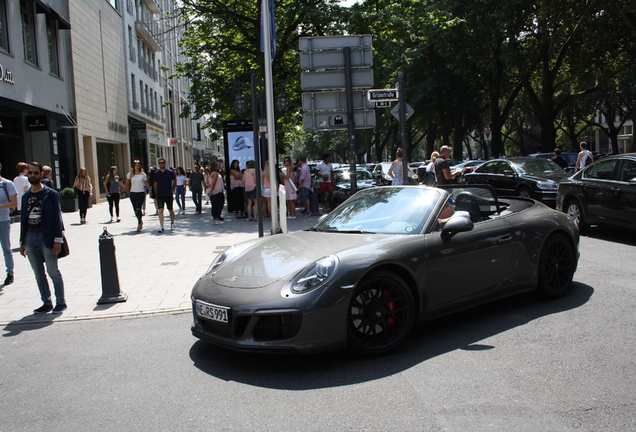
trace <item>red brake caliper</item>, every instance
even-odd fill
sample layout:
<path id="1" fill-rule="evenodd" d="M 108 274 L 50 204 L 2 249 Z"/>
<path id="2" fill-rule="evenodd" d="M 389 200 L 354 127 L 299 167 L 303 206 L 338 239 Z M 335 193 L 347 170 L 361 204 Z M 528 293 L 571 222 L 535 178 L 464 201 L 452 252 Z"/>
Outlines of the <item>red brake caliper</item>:
<path id="1" fill-rule="evenodd" d="M 386 307 L 385 307 L 387 311 L 391 312 L 395 310 L 395 304 L 390 298 L 389 292 L 385 289 L 383 292 L 383 298 L 386 300 L 390 300 L 386 303 Z M 386 318 L 386 324 L 391 327 L 395 324 L 395 319 L 393 316 L 387 315 Z"/>

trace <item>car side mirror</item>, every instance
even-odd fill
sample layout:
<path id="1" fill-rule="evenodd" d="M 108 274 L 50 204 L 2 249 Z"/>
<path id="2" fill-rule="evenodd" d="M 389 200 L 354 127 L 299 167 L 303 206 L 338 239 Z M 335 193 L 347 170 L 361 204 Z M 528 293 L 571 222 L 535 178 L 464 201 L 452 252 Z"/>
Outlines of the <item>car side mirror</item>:
<path id="1" fill-rule="evenodd" d="M 515 175 L 514 171 L 510 170 L 505 170 L 503 173 L 504 176 L 510 176 L 514 177 Z"/>
<path id="2" fill-rule="evenodd" d="M 457 234 L 457 233 L 470 231 L 474 228 L 474 224 L 469 218 L 458 216 L 460 217 L 452 217 L 445 223 L 441 233 L 442 238 L 448 239 Z"/>

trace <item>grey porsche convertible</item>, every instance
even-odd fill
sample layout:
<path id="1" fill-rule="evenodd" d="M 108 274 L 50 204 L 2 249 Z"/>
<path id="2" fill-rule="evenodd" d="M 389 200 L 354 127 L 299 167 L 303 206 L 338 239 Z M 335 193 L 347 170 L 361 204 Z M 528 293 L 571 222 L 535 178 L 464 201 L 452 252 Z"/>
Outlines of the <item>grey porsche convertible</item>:
<path id="1" fill-rule="evenodd" d="M 192 333 L 202 340 L 235 350 L 252 351 L 308 353 L 347 348 L 362 355 L 380 355 L 395 349 L 409 334 L 416 323 L 521 292 L 535 290 L 545 297 L 558 297 L 568 293 L 578 262 L 579 231 L 571 217 L 528 198 L 515 197 L 498 199 L 492 187 L 455 185 L 444 189 L 421 186 L 391 186 L 372 188 L 358 192 L 308 230 L 262 238 L 238 244 L 220 253 L 192 289 L 193 317 Z"/>

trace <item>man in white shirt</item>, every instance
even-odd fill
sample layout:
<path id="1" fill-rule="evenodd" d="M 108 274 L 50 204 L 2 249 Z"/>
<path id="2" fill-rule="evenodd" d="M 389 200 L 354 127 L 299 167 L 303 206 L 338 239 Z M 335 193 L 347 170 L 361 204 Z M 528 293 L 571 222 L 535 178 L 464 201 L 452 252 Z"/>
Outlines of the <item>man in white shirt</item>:
<path id="1" fill-rule="evenodd" d="M 584 141 L 580 143 L 580 147 L 581 151 L 578 155 L 576 166 L 576 171 L 579 171 L 583 169 L 588 165 L 595 161 L 592 154 L 588 149 L 588 143 Z"/>
<path id="2" fill-rule="evenodd" d="M 14 184 L 10 181 L 0 176 L 0 243 L 2 248 L 7 275 L 3 285 L 8 285 L 14 282 L 14 263 L 10 241 L 10 209 L 17 207 L 17 192 Z M 0 172 L 3 166 L 0 163 Z"/>
<path id="3" fill-rule="evenodd" d="M 16 166 L 16 171 L 18 172 L 18 176 L 14 178 L 13 182 L 17 191 L 17 211 L 12 212 L 12 215 L 18 215 L 21 209 L 22 195 L 28 191 L 30 187 L 30 184 L 26 174 L 28 166 L 25 162 L 19 162 Z"/>
<path id="4" fill-rule="evenodd" d="M 331 201 L 333 194 L 333 185 L 332 181 L 333 169 L 331 162 L 331 154 L 325 153 L 322 158 L 322 162 L 316 165 L 316 174 L 319 180 L 320 190 L 322 197 L 322 201 L 323 209 L 327 212 L 331 210 Z"/>

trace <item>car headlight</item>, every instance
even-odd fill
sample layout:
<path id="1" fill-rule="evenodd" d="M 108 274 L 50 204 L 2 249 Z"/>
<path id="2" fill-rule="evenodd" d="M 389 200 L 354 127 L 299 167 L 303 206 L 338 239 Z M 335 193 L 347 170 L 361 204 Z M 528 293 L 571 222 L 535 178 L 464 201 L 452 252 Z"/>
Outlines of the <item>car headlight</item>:
<path id="1" fill-rule="evenodd" d="M 206 275 L 212 272 L 215 272 L 225 261 L 231 254 L 233 251 L 235 247 L 231 246 L 218 255 L 212 263 L 205 274 Z"/>
<path id="2" fill-rule="evenodd" d="M 556 191 L 558 188 L 558 184 L 554 182 L 550 181 L 541 181 L 536 183 L 538 184 L 537 185 L 540 189 L 545 190 L 552 190 Z"/>
<path id="3" fill-rule="evenodd" d="M 329 256 L 318 260 L 311 265 L 306 267 L 303 271 L 298 274 L 292 283 L 292 291 L 297 294 L 301 293 L 305 293 L 315 289 L 321 286 L 335 274 L 339 263 L 335 256 Z"/>

